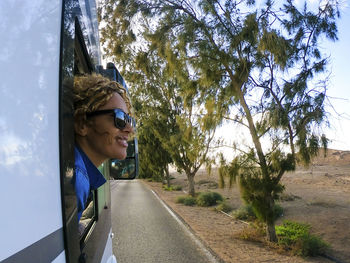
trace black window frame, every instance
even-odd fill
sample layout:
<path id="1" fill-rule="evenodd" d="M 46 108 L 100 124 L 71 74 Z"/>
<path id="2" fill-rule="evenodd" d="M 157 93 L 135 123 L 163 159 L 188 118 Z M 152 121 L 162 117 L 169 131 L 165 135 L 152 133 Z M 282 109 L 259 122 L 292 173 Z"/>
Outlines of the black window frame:
<path id="1" fill-rule="evenodd" d="M 75 0 L 70 1 L 64 0 L 62 6 L 62 15 L 60 53 L 59 86 L 59 134 L 60 156 L 60 168 L 61 190 L 64 242 L 66 262 L 85 262 L 85 257 L 84 248 L 95 228 L 98 220 L 98 191 L 93 189 L 94 215 L 81 236 L 79 236 L 78 229 L 79 222 L 78 221 L 77 199 L 72 181 L 74 170 L 74 147 L 75 143 L 74 136 L 74 120 L 73 89 L 74 77 L 80 74 L 90 74 L 95 71 L 86 46 L 83 33 L 78 19 L 80 7 L 79 1 Z"/>

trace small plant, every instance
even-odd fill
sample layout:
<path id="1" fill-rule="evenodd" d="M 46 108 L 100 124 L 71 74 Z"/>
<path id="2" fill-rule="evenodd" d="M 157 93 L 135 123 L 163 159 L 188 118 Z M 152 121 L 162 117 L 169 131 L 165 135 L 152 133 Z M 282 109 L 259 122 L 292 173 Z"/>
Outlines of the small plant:
<path id="1" fill-rule="evenodd" d="M 306 203 L 309 205 L 314 206 L 318 206 L 326 208 L 330 208 L 334 207 L 339 206 L 338 204 L 331 200 L 324 200 L 318 199 L 320 200 L 313 200 Z"/>
<path id="2" fill-rule="evenodd" d="M 163 189 L 166 191 L 172 191 L 172 186 L 167 187 L 169 186 L 165 185 L 163 185 Z"/>
<path id="3" fill-rule="evenodd" d="M 300 197 L 295 195 L 286 193 L 283 193 L 281 194 L 279 199 L 282 201 L 294 201 L 296 199 L 301 199 Z"/>
<path id="4" fill-rule="evenodd" d="M 256 215 L 255 215 L 251 205 L 248 204 L 248 205 L 243 206 L 236 210 L 232 213 L 235 218 L 241 220 L 243 220 L 252 221 L 256 219 Z"/>
<path id="5" fill-rule="evenodd" d="M 178 203 L 179 203 L 183 204 L 184 200 L 186 197 L 187 196 L 180 196 L 178 197 L 177 197 L 175 202 Z"/>
<path id="6" fill-rule="evenodd" d="M 223 201 L 224 202 L 220 202 L 218 206 L 215 208 L 217 211 L 221 211 L 227 213 L 231 212 L 233 209 L 233 207 L 229 204 L 227 202 Z"/>
<path id="7" fill-rule="evenodd" d="M 223 201 L 223 197 L 218 193 L 214 192 L 206 192 L 204 193 L 200 193 L 197 198 L 197 202 L 196 200 L 198 206 L 211 206 L 216 205 L 219 201 Z"/>
<path id="8" fill-rule="evenodd" d="M 303 236 L 309 233 L 310 227 L 310 225 L 285 220 L 281 226 L 276 226 L 276 234 L 278 235 L 279 239 L 279 244 L 287 247 L 292 245 L 296 243 L 298 239 L 299 239 Z"/>
<path id="9" fill-rule="evenodd" d="M 176 203 L 180 203 L 185 205 L 188 206 L 194 206 L 196 203 L 196 199 L 194 197 L 188 196 L 179 196 L 178 198 L 177 196 Z"/>
<path id="10" fill-rule="evenodd" d="M 319 237 L 315 235 L 310 234 L 311 225 L 289 221 L 285 220 L 281 226 L 276 226 L 276 233 L 279 239 L 278 243 L 284 248 L 288 250 L 291 250 L 293 254 L 304 256 L 313 256 L 320 255 L 324 254 L 326 250 L 330 247 L 329 244 L 324 241 Z"/>
<path id="11" fill-rule="evenodd" d="M 182 189 L 182 187 L 178 185 L 172 185 L 168 187 L 167 185 L 164 185 L 163 188 L 165 191 L 181 191 Z"/>
<path id="12" fill-rule="evenodd" d="M 209 182 L 208 188 L 211 189 L 215 189 L 219 188 L 219 184 L 215 182 L 211 182 L 210 184 Z"/>
<path id="13" fill-rule="evenodd" d="M 204 184 L 208 184 L 214 181 L 206 180 L 203 179 L 197 182 L 199 183 L 196 184 L 200 185 Z"/>
<path id="14" fill-rule="evenodd" d="M 243 228 L 242 230 L 238 232 L 235 236 L 239 238 L 244 240 L 256 242 L 261 242 L 263 241 L 266 234 L 264 226 L 262 223 L 256 221 L 255 223 L 251 223 Z"/>
<path id="15" fill-rule="evenodd" d="M 311 256 L 324 255 L 326 251 L 330 248 L 330 245 L 326 242 L 322 240 L 319 236 L 309 234 L 305 236 L 301 239 L 300 246 L 301 244 L 299 252 L 300 250 L 302 256 Z"/>
<path id="16" fill-rule="evenodd" d="M 189 197 L 185 198 L 185 199 L 183 204 L 187 206 L 194 206 L 196 203 L 196 199 L 192 197 Z"/>
<path id="17" fill-rule="evenodd" d="M 173 188 L 174 191 L 181 191 L 182 190 L 182 186 L 178 185 L 174 185 Z"/>

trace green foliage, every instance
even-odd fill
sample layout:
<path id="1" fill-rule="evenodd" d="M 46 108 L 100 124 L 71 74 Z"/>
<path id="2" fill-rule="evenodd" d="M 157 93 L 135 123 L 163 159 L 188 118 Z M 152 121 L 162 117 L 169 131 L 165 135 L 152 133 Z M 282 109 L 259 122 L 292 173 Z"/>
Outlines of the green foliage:
<path id="1" fill-rule="evenodd" d="M 216 205 L 219 201 L 223 201 L 223 198 L 219 193 L 215 192 L 205 192 L 199 194 L 196 200 L 197 205 L 200 206 L 211 206 Z"/>
<path id="2" fill-rule="evenodd" d="M 167 164 L 171 162 L 171 158 L 165 149 L 161 147 L 159 141 L 152 132 L 147 126 L 144 126 L 138 130 L 139 157 L 140 178 L 151 178 L 155 181 L 159 182 L 163 181 L 166 173 Z M 152 155 L 148 154 L 152 151 Z M 157 148 L 157 151 L 153 150 Z"/>
<path id="3" fill-rule="evenodd" d="M 279 237 L 279 244 L 287 246 L 291 246 L 291 245 L 296 243 L 300 238 L 308 234 L 309 234 L 310 229 L 310 225 L 289 221 L 285 220 L 281 226 L 276 226 L 276 233 Z"/>
<path id="4" fill-rule="evenodd" d="M 283 191 L 284 187 L 280 184 L 274 184 L 268 179 L 264 178 L 261 174 L 261 169 L 252 168 L 245 170 L 240 179 L 240 183 L 241 195 L 243 199 L 246 203 L 251 204 L 253 210 L 257 217 L 261 221 L 270 223 L 275 221 L 274 206 L 274 200 L 278 199 L 279 194 Z M 270 194 L 273 193 L 273 196 Z"/>
<path id="5" fill-rule="evenodd" d="M 299 254 L 303 256 L 313 256 L 324 255 L 326 251 L 330 248 L 330 245 L 326 242 L 322 240 L 319 236 L 308 234 L 310 235 L 303 236 L 299 242 L 297 243 L 297 247 L 299 247 L 299 249 L 297 249 L 296 254 Z"/>
<path id="6" fill-rule="evenodd" d="M 253 221 L 257 219 L 257 217 L 255 213 L 252 205 L 248 204 L 241 207 L 233 212 L 233 216 L 237 219 L 249 221 Z M 279 204 L 275 204 L 273 210 L 274 216 L 274 220 L 276 220 L 283 215 L 283 209 Z"/>
<path id="7" fill-rule="evenodd" d="M 285 220 L 281 226 L 276 226 L 276 233 L 279 239 L 278 244 L 287 249 L 292 250 L 293 254 L 304 256 L 315 256 L 324 254 L 327 249 L 329 248 L 329 244 L 323 241 L 320 237 L 310 234 L 310 230 L 311 226 L 307 224 L 289 221 Z"/>
<path id="8" fill-rule="evenodd" d="M 178 198 L 177 196 L 176 203 L 180 203 L 183 204 L 187 206 L 194 206 L 196 203 L 196 198 L 195 198 L 191 196 L 179 196 Z"/>
<path id="9" fill-rule="evenodd" d="M 180 191 L 182 190 L 182 186 L 178 185 L 171 185 L 169 188 L 167 185 L 163 185 L 163 189 L 167 191 Z"/>
<path id="10" fill-rule="evenodd" d="M 219 187 L 224 188 L 226 184 L 225 179 L 227 177 L 229 177 L 229 187 L 233 187 L 231 186 L 236 182 L 238 177 L 239 177 L 239 173 L 241 165 L 240 164 L 239 158 L 234 158 L 230 164 L 227 164 L 222 153 L 219 156 L 219 165 L 220 165 L 218 170 L 219 176 Z"/>

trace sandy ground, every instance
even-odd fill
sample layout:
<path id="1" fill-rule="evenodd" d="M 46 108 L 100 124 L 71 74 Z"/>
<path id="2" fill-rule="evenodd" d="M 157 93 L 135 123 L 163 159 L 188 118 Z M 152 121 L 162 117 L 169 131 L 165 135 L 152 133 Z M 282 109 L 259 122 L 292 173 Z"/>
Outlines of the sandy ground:
<path id="1" fill-rule="evenodd" d="M 285 219 L 306 223 L 312 225 L 312 232 L 320 236 L 332 246 L 330 255 L 338 261 L 333 261 L 323 257 L 305 258 L 280 254 L 275 250 L 268 248 L 261 243 L 245 241 L 236 238 L 235 235 L 247 225 L 213 209 L 214 208 L 190 207 L 175 203 L 176 197 L 185 194 L 180 191 L 163 191 L 161 183 L 143 181 L 148 185 L 185 221 L 193 231 L 203 242 L 209 248 L 225 262 L 350 262 L 350 152 L 329 150 L 327 157 L 318 157 L 309 168 L 298 168 L 295 172 L 285 174 L 281 182 L 285 185 L 285 196 L 294 197 L 289 201 L 280 201 L 280 205 L 284 208 L 284 215 L 275 223 L 279 224 Z M 214 173 L 209 177 L 204 170 L 200 170 L 195 177 L 196 191 L 215 191 L 221 193 L 234 208 L 238 208 L 243 204 L 241 200 L 238 187 L 221 189 L 217 187 L 218 178 Z M 183 190 L 187 190 L 187 180 L 184 174 L 173 173 L 172 185 L 183 185 Z"/>

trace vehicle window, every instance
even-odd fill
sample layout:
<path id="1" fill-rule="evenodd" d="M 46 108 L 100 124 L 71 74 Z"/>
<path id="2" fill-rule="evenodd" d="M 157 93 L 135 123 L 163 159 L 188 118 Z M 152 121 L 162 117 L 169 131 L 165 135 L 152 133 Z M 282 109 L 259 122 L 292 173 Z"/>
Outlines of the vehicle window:
<path id="1" fill-rule="evenodd" d="M 97 190 L 92 191 L 91 190 L 83 212 L 78 223 L 78 231 L 80 243 L 81 248 L 83 248 L 90 235 L 94 225 L 98 218 L 98 201 L 97 203 L 98 195 Z M 87 74 L 91 74 L 93 70 L 93 66 L 90 60 L 88 51 L 85 44 L 83 35 L 78 19 L 75 19 L 75 29 L 74 52 L 74 77 L 81 75 Z"/>
<path id="2" fill-rule="evenodd" d="M 83 74 L 91 74 L 99 69 L 96 64 L 99 60 L 99 54 L 92 45 L 93 40 L 99 37 L 92 30 L 91 23 L 87 23 L 93 18 L 87 14 L 90 9 L 89 1 L 68 0 L 63 2 L 63 11 L 60 59 L 61 63 L 60 66 L 59 111 L 59 134 L 60 154 L 61 186 L 62 206 L 65 252 L 67 262 L 99 262 L 103 255 L 106 241 L 111 230 L 110 213 L 109 169 L 107 163 L 100 166 L 99 169 L 106 178 L 107 182 L 96 190 L 92 191 L 89 195 L 88 201 L 79 221 L 78 220 L 78 204 L 74 184 L 74 168 L 75 164 L 74 149 L 75 145 L 74 134 L 74 117 L 73 88 L 74 78 Z M 91 0 L 93 6 L 95 1 Z"/>

